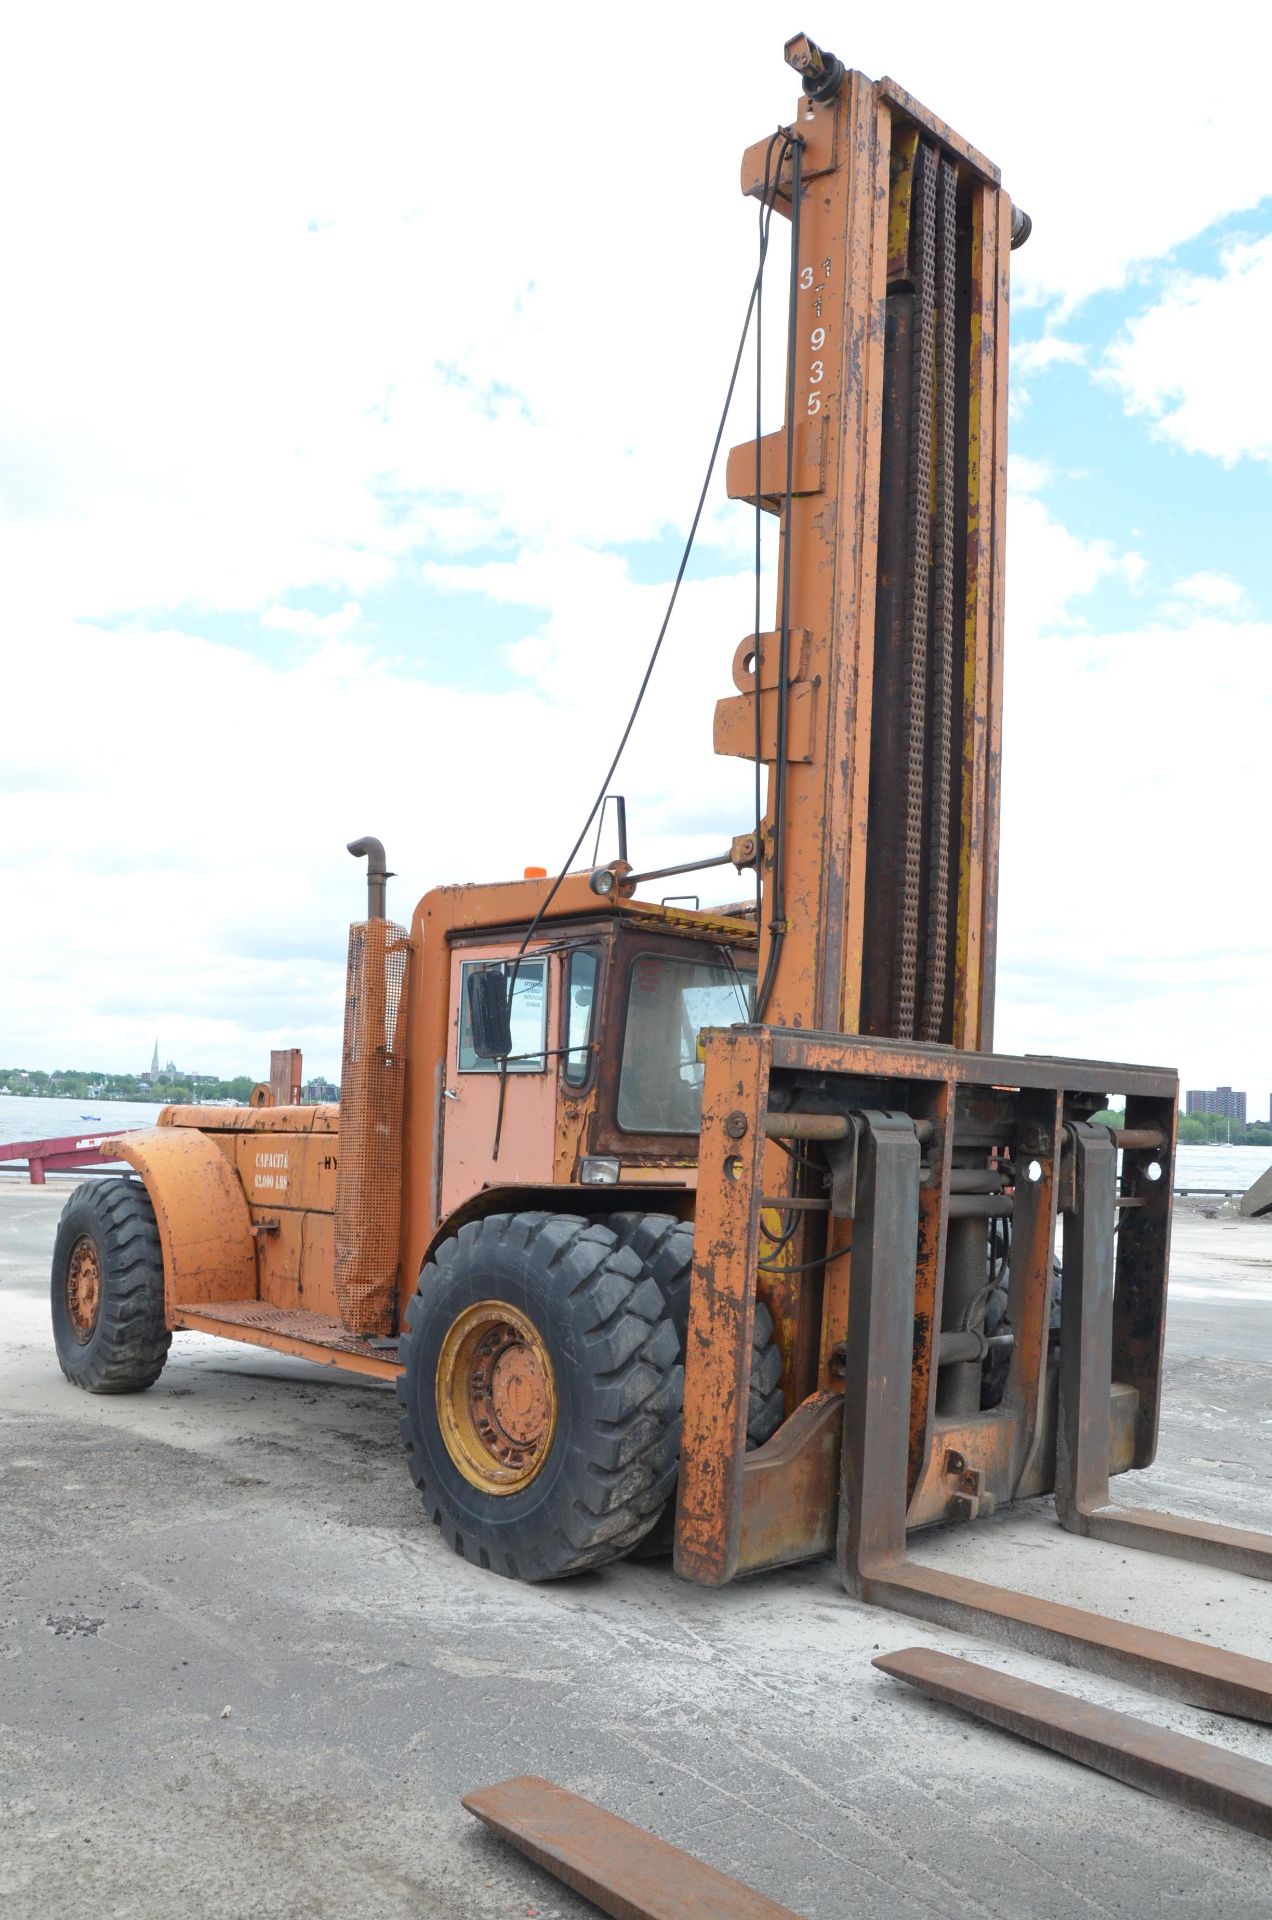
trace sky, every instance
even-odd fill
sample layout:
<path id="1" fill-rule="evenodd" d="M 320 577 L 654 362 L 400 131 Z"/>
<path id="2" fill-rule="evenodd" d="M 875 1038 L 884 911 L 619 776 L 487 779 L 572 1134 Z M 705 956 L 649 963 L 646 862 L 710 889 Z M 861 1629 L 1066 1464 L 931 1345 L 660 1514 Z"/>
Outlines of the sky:
<path id="1" fill-rule="evenodd" d="M 6 265 L 0 352 L 0 1064 L 141 1071 L 153 1047 L 195 1072 L 264 1074 L 271 1046 L 301 1045 L 308 1070 L 337 1075 L 345 938 L 365 895 L 345 842 L 371 832 L 387 843 L 395 918 L 433 884 L 560 866 L 600 780 L 653 640 L 703 473 L 753 268 L 755 208 L 737 192 L 741 150 L 795 111 L 781 40 L 805 28 L 867 74 L 890 73 L 995 160 L 1035 231 L 1015 256 L 998 1048 L 1174 1065 L 1189 1086 L 1244 1086 L 1262 1115 L 1272 1086 L 1266 850 L 1272 740 L 1272 368 L 1272 159 L 1258 90 L 1272 33 L 1253 6 L 1071 5 L 1064 13 L 984 4 L 973 34 L 954 8 L 838 9 L 783 20 L 769 5 L 486 7 L 472 18 L 415 4 L 68 6 L 8 9 L 0 36 L 0 245 Z M 751 770 L 711 754 L 711 713 L 752 619 L 751 518 L 716 486 L 660 666 L 620 775 L 638 865 L 712 856 L 749 823 Z M 744 398 L 725 439 L 750 438 Z"/>

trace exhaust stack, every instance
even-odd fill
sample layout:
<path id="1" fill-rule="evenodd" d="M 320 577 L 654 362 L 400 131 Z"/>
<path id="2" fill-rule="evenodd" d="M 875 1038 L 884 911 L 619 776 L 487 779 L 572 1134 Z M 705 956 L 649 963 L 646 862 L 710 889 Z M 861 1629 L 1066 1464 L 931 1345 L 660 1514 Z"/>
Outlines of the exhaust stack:
<path id="1" fill-rule="evenodd" d="M 347 851 L 355 857 L 367 856 L 368 920 L 381 920 L 385 919 L 386 885 L 387 879 L 393 876 L 387 868 L 385 850 L 382 842 L 377 837 L 365 836 L 347 844 Z"/>

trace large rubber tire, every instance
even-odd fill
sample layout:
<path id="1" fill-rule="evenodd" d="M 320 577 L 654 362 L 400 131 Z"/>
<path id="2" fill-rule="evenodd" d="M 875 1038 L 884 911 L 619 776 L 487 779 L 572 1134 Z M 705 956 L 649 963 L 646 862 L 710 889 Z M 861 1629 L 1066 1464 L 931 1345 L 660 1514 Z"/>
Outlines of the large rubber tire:
<path id="1" fill-rule="evenodd" d="M 620 1245 L 634 1250 L 661 1290 L 684 1352 L 687 1334 L 694 1233 L 693 1224 L 668 1215 L 621 1212 L 606 1218 Z M 763 1301 L 756 1301 L 747 1428 L 747 1448 L 754 1448 L 772 1436 L 782 1421 L 784 1406 L 780 1383 L 782 1357 L 775 1343 L 772 1316 Z"/>
<path id="2" fill-rule="evenodd" d="M 607 1224 L 613 1229 L 620 1245 L 638 1254 L 648 1275 L 658 1283 L 677 1333 L 682 1358 L 686 1347 L 693 1252 L 694 1224 L 669 1215 L 623 1212 L 608 1216 Z M 753 1449 L 771 1437 L 783 1420 L 784 1403 L 781 1385 L 781 1353 L 775 1342 L 772 1316 L 763 1301 L 757 1301 L 754 1316 L 747 1427 L 747 1449 Z M 673 1484 L 662 1516 L 637 1550 L 643 1558 L 671 1552 L 674 1540 L 675 1508 Z"/>
<path id="3" fill-rule="evenodd" d="M 543 1582 L 602 1565 L 629 1552 L 657 1521 L 675 1481 L 684 1377 L 678 1341 L 657 1285 L 606 1225 L 555 1213 L 496 1214 L 465 1225 L 424 1265 L 398 1350 L 403 1367 L 396 1389 L 410 1469 L 424 1505 L 450 1545 L 472 1563 L 507 1577 Z M 447 1336 L 464 1311 L 490 1301 L 505 1302 L 533 1325 L 551 1364 L 556 1396 L 556 1428 L 535 1478 L 511 1492 L 493 1492 L 472 1483 L 446 1445 L 438 1412 L 438 1370 Z"/>
<path id="4" fill-rule="evenodd" d="M 139 1180 L 101 1178 L 81 1184 L 70 1196 L 60 1217 L 52 1262 L 51 1307 L 56 1353 L 63 1373 L 73 1385 L 95 1394 L 140 1392 L 153 1384 L 163 1369 L 172 1340 L 165 1316 L 162 1253 L 151 1200 Z M 89 1331 L 81 1308 L 78 1323 L 72 1308 L 72 1270 L 81 1268 L 86 1259 L 97 1266 L 97 1309 Z"/>

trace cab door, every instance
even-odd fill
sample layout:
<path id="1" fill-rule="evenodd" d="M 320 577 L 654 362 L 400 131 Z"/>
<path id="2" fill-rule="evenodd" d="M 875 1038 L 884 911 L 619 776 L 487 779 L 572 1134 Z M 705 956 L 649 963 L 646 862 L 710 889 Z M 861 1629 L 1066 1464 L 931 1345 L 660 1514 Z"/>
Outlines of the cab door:
<path id="1" fill-rule="evenodd" d="M 456 948 L 451 957 L 450 998 L 451 1018 L 442 1109 L 442 1176 L 440 1189 L 442 1212 L 447 1214 L 484 1187 L 496 1184 L 552 1184 L 556 1111 L 556 1061 L 560 956 L 530 950 L 519 964 L 510 1006 L 513 1052 L 503 1076 L 496 1062 L 479 1059 L 472 1049 L 464 984 L 470 972 L 493 961 L 513 961 L 518 950 L 517 942 Z M 502 1121 L 499 1112 L 501 1078 L 504 1089 Z M 500 1138 L 495 1158 L 496 1129 Z"/>

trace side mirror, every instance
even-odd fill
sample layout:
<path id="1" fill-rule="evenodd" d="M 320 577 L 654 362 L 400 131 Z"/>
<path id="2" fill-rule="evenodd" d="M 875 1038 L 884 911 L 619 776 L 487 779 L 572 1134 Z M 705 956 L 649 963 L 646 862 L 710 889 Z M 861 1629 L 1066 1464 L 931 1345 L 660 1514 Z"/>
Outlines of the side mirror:
<path id="1" fill-rule="evenodd" d="M 484 1060 L 506 1059 L 512 1052 L 512 1044 L 507 972 L 501 965 L 470 972 L 466 981 L 468 1022 L 473 1050 L 477 1057 Z"/>

